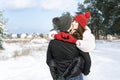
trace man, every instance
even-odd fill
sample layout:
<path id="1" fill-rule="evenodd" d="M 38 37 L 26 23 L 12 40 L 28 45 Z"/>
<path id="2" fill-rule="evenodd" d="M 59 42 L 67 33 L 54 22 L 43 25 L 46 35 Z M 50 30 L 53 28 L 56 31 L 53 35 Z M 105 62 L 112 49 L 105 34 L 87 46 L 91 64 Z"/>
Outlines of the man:
<path id="1" fill-rule="evenodd" d="M 65 42 L 60 40 L 54 40 L 56 39 L 52 40 L 51 40 L 48 47 L 47 54 L 47 61 L 46 61 L 50 69 L 51 74 L 53 78 L 53 80 L 73 80 L 71 79 L 79 80 L 83 80 L 82 75 L 81 76 L 84 65 L 84 60 L 81 56 L 80 53 L 85 53 L 83 52 L 77 48 L 75 44 Z M 53 19 L 53 23 L 55 23 L 54 27 L 55 26 L 57 26 L 57 30 L 61 32 L 64 31 L 64 32 L 68 30 L 71 24 L 72 19 L 70 15 L 66 14 L 67 15 L 64 15 L 60 17 L 55 18 Z M 66 36 L 62 36 L 65 38 L 66 38 Z M 65 21 L 67 22 L 64 22 Z"/>

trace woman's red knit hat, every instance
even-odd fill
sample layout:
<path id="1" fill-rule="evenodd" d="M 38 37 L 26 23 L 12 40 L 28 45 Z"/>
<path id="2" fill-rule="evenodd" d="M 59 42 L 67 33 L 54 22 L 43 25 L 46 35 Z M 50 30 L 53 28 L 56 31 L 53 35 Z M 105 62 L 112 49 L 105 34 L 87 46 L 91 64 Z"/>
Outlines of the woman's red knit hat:
<path id="1" fill-rule="evenodd" d="M 88 20 L 89 19 L 91 15 L 90 12 L 86 12 L 85 14 L 79 14 L 74 17 L 74 20 L 78 22 L 81 26 L 83 28 L 85 28 L 86 24 L 87 26 Z"/>

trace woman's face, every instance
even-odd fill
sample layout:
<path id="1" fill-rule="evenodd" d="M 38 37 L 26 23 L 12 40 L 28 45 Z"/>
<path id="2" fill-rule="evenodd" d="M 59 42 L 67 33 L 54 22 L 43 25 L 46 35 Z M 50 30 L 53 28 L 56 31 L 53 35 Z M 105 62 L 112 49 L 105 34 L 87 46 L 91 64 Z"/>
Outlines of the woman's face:
<path id="1" fill-rule="evenodd" d="M 78 25 L 79 25 L 77 21 L 76 23 L 75 19 L 71 24 L 72 29 L 78 29 Z"/>
<path id="2" fill-rule="evenodd" d="M 79 23 L 74 20 L 71 24 L 70 28 L 68 29 L 68 33 L 69 32 L 73 33 L 74 31 L 74 30 L 78 29 L 79 24 L 77 24 Z"/>

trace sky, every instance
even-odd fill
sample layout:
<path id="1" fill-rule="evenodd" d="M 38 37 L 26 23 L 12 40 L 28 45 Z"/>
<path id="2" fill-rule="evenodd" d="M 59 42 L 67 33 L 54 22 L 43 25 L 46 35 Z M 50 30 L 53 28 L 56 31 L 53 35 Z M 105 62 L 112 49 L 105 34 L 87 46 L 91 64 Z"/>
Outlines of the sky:
<path id="1" fill-rule="evenodd" d="M 3 11 L 3 16 L 6 18 L 8 18 L 8 23 L 7 21 L 6 28 L 8 29 L 9 33 L 43 33 L 48 34 L 51 29 L 53 28 L 52 23 L 52 18 L 56 17 L 60 17 L 62 13 L 66 12 L 70 12 L 72 14 L 70 15 L 75 15 L 76 10 L 77 12 L 78 3 L 85 1 L 83 0 L 0 0 L 0 11 Z"/>

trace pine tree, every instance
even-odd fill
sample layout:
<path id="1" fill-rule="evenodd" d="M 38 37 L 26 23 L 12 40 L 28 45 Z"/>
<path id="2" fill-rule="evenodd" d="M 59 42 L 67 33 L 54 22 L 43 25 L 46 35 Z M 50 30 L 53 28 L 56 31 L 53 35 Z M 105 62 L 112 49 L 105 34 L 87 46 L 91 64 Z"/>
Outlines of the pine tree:
<path id="1" fill-rule="evenodd" d="M 89 26 L 92 26 L 89 28 L 91 28 L 97 39 L 98 37 L 99 39 L 99 35 L 104 35 L 118 33 L 116 34 L 120 34 L 120 4 L 119 0 L 85 0 L 83 4 L 79 4 L 78 7 L 78 12 L 76 13 L 82 13 L 88 11 L 90 11 L 92 15 L 92 17 L 91 17 Z"/>
<path id="2" fill-rule="evenodd" d="M 2 37 L 3 33 L 2 35 L 3 31 L 3 25 L 4 24 L 0 23 L 0 49 L 3 49 L 2 44 Z"/>
<path id="3" fill-rule="evenodd" d="M 2 42 L 3 35 L 5 27 L 4 27 L 7 21 L 8 20 L 3 17 L 3 13 L 4 12 L 0 11 L 0 49 L 3 49 Z"/>

